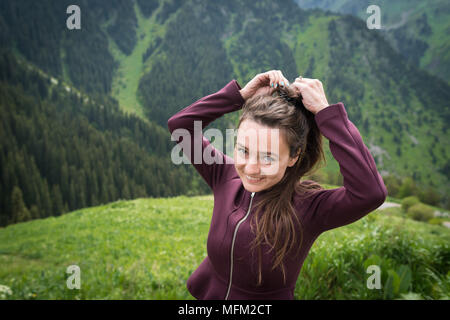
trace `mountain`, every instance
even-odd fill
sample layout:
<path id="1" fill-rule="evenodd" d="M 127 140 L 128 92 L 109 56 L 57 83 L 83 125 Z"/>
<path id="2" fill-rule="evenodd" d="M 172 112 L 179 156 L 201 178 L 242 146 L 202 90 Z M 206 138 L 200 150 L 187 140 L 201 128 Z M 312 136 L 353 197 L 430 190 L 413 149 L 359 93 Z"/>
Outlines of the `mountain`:
<path id="1" fill-rule="evenodd" d="M 310 12 L 302 10 L 292 2 L 259 2 L 229 1 L 220 4 L 200 1 L 184 2 L 166 26 L 166 34 L 148 59 L 151 66 L 140 80 L 138 96 L 142 97 L 143 108 L 148 117 L 163 125 L 168 117 L 197 98 L 217 90 L 229 79 L 235 78 L 243 85 L 259 72 L 272 69 L 281 69 L 290 81 L 298 75 L 322 79 L 329 103 L 344 102 L 350 118 L 361 130 L 362 135 L 373 154 L 383 175 L 391 174 L 400 177 L 410 176 L 421 186 L 438 188 L 441 196 L 446 199 L 449 188 L 449 166 L 448 135 L 450 87 L 447 83 L 412 65 L 396 52 L 380 34 L 367 29 L 365 23 L 358 18 L 338 15 L 317 10 Z M 237 118 L 237 113 L 216 121 L 216 127 L 227 127 L 227 118 L 233 123 Z M 331 161 L 328 173 L 338 171 L 336 162 Z"/>
<path id="2" fill-rule="evenodd" d="M 111 0 L 107 3 L 99 0 L 80 0 L 81 30 L 69 30 L 66 26 L 68 0 L 23 1 L 0 1 L 0 39 L 2 46 L 14 54 L 3 66 L 4 107 L 10 111 L 3 121 L 5 139 L 12 142 L 11 150 L 24 150 L 26 159 L 48 156 L 40 134 L 60 127 L 61 134 L 53 136 L 47 132 L 49 148 L 59 149 L 77 145 L 71 152 L 76 170 L 72 169 L 73 188 L 61 193 L 68 210 L 96 204 L 85 200 L 101 197 L 101 191 L 89 196 L 90 183 L 75 183 L 84 175 L 79 172 L 85 167 L 86 180 L 99 182 L 97 175 L 105 175 L 111 191 L 103 191 L 103 201 L 118 200 L 128 185 L 130 196 L 166 196 L 180 194 L 199 194 L 210 191 L 190 166 L 174 166 L 169 160 L 171 144 L 166 121 L 174 114 L 196 100 L 221 88 L 234 77 L 242 86 L 259 72 L 279 68 L 290 81 L 299 75 L 322 80 L 329 103 L 343 102 L 351 120 L 359 129 L 374 157 L 391 195 L 417 194 L 426 202 L 448 206 L 450 163 L 448 145 L 449 102 L 450 92 L 448 83 L 408 62 L 378 31 L 368 30 L 364 21 L 356 17 L 317 10 L 303 10 L 293 1 L 248 1 L 234 0 L 219 2 L 200 0 L 178 1 Z M 21 190 L 14 190 L 14 179 L 2 179 L 2 208 L 10 208 L 14 198 L 16 211 L 23 212 L 20 193 L 28 210 L 37 203 L 38 196 L 29 195 L 45 187 L 27 187 L 27 180 L 16 180 Z M 63 160 L 40 159 L 42 166 L 36 166 L 34 175 L 47 180 L 49 195 L 60 183 Z M 328 165 L 318 176 L 325 182 L 342 182 L 338 166 L 325 143 Z M 91 101 L 98 100 L 93 109 L 99 118 L 86 116 L 83 102 L 73 94 L 67 94 L 65 85 L 73 92 L 80 92 Z M 220 118 L 210 125 L 222 130 L 236 126 L 239 113 L 232 113 Z M 33 123 L 41 120 L 39 130 L 22 125 L 20 134 L 10 123 Z M 21 77 L 25 69 L 13 63 L 16 59 L 38 73 Z M 19 176 L 20 170 L 9 165 L 2 175 Z M 98 138 L 86 139 L 85 130 L 92 127 Z M 49 154 L 55 159 L 64 159 L 63 152 L 55 151 Z M 92 149 L 100 140 L 103 152 L 95 153 Z M 57 104 L 52 103 L 46 91 L 55 93 Z M 82 161 L 78 154 L 90 154 L 89 162 Z M 28 147 L 26 137 L 40 137 Z M 148 157 L 153 157 L 154 166 L 147 167 Z M 108 152 L 108 145 L 114 145 L 117 153 Z M 54 110 L 68 115 L 58 119 Z M 48 168 L 55 168 L 50 181 Z M 47 80 L 36 81 L 44 73 Z M 132 158 L 135 153 L 140 153 L 139 160 Z M 117 116 L 102 116 L 111 111 Z M 51 84 L 54 77 L 60 85 Z M 77 130 L 65 124 L 68 120 Z M 8 76 L 14 70 L 15 77 Z"/>
<path id="3" fill-rule="evenodd" d="M 2 117 L 0 124 L 0 165 L 1 169 L 0 184 L 0 227 L 18 222 L 58 215 L 79 208 L 92 206 L 120 199 L 165 196 L 181 193 L 189 193 L 194 184 L 177 184 L 177 179 L 182 178 L 197 184 L 199 180 L 190 168 L 172 165 L 170 159 L 169 133 L 163 128 L 132 115 L 128 115 L 118 108 L 117 102 L 106 96 L 90 96 L 52 77 L 25 61 L 19 60 L 9 52 L 1 51 L 0 56 L 0 110 Z"/>
<path id="4" fill-rule="evenodd" d="M 380 34 L 390 43 L 393 48 L 404 56 L 407 61 L 439 77 L 450 84 L 450 40 L 448 36 L 450 28 L 450 2 L 443 0 L 422 1 L 418 0 L 400 0 L 392 1 L 382 0 L 374 1 L 364 0 L 360 1 L 348 0 L 331 1 L 327 0 L 294 0 L 302 9 L 319 8 L 345 14 L 349 14 L 361 18 L 364 22 L 373 13 L 367 13 L 367 8 L 371 5 L 379 5 L 381 17 L 381 25 Z"/>

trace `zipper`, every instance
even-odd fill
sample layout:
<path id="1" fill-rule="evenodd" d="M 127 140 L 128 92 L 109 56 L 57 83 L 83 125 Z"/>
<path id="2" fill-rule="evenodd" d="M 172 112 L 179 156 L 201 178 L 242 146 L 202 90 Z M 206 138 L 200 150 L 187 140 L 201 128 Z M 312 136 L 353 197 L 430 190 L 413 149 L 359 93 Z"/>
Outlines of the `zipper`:
<path id="1" fill-rule="evenodd" d="M 251 210 L 252 203 L 255 192 L 252 192 L 251 197 L 249 208 L 246 214 L 243 219 L 240 220 L 237 224 L 235 228 L 233 237 L 232 241 L 231 252 L 230 274 L 228 288 L 225 298 L 225 300 L 227 300 L 229 295 L 232 283 L 233 267 L 233 262 L 234 244 L 238 229 L 241 223 L 246 220 Z"/>

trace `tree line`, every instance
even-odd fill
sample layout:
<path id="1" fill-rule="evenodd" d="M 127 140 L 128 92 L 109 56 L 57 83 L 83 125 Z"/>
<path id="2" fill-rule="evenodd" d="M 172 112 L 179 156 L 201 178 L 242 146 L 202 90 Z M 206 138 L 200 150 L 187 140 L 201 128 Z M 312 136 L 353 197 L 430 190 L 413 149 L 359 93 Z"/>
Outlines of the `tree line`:
<path id="1" fill-rule="evenodd" d="M 93 206 L 121 199 L 132 199 L 140 197 L 166 197 L 180 194 L 209 193 L 208 188 L 189 165 L 175 166 L 170 159 L 171 144 L 168 130 L 122 112 L 115 101 L 108 97 L 99 96 L 86 102 L 85 98 L 69 92 L 61 85 L 52 85 L 36 71 L 27 69 L 16 61 L 13 55 L 4 52 L 0 56 L 0 138 L 2 142 L 0 146 L 0 226 L 31 219 L 55 216 L 80 208 Z"/>

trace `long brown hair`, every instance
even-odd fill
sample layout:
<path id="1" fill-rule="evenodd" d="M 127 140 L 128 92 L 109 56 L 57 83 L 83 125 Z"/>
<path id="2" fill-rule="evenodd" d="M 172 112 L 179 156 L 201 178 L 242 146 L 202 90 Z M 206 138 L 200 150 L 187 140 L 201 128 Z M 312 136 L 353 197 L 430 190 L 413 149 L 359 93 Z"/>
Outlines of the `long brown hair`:
<path id="1" fill-rule="evenodd" d="M 314 114 L 305 108 L 301 100 L 291 87 L 280 87 L 271 95 L 258 95 L 247 99 L 242 108 L 243 112 L 239 120 L 238 129 L 243 120 L 248 119 L 271 128 L 279 128 L 289 148 L 290 157 L 295 157 L 300 152 L 297 162 L 291 167 L 287 167 L 283 178 L 275 185 L 265 190 L 261 191 L 264 195 L 256 205 L 256 212 L 252 219 L 251 230 L 256 235 L 251 244 L 253 250 L 258 246 L 259 260 L 258 285 L 262 284 L 261 259 L 261 246 L 264 241 L 270 246 L 270 250 L 275 252 L 272 270 L 280 266 L 286 284 L 286 277 L 283 260 L 296 246 L 298 255 L 303 239 L 303 228 L 293 206 L 293 198 L 295 192 L 302 198 L 312 195 L 313 191 L 323 189 L 318 183 L 301 183 L 300 179 L 315 172 L 321 159 L 326 163 L 322 146 L 322 136 L 314 118 Z M 301 238 L 298 244 L 297 238 Z"/>

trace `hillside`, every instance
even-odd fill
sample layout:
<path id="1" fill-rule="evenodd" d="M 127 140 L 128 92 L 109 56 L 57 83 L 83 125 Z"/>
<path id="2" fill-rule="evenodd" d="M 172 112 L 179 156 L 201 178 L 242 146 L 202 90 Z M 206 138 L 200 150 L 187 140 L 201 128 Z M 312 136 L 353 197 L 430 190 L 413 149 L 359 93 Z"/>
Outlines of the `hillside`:
<path id="1" fill-rule="evenodd" d="M 371 15 L 366 12 L 368 6 L 374 4 L 380 7 L 382 29 L 380 33 L 389 43 L 411 63 L 439 77 L 450 84 L 450 40 L 448 36 L 448 31 L 450 27 L 450 5 L 448 1 L 442 0 L 425 1 L 415 0 L 400 0 L 392 1 L 380 0 L 375 2 L 366 0 L 362 1 L 346 0 L 333 1 L 323 0 L 295 0 L 302 9 L 319 8 L 345 14 L 350 14 L 360 18 L 364 21 Z"/>
<path id="2" fill-rule="evenodd" d="M 45 81 L 36 89 L 20 91 L 17 83 L 3 82 L 8 98 L 8 116 L 2 124 L 5 140 L 9 141 L 8 150 L 22 150 L 22 155 L 10 156 L 2 177 L 2 197 L 0 216 L 30 210 L 36 205 L 40 217 L 125 198 L 203 194 L 211 191 L 190 165 L 174 166 L 169 159 L 171 143 L 167 128 L 168 118 L 201 97 L 217 91 L 234 77 L 242 86 L 259 72 L 279 68 L 292 81 L 298 74 L 322 80 L 329 103 L 343 102 L 351 120 L 358 127 L 384 178 L 391 196 L 402 197 L 415 194 L 428 203 L 449 208 L 450 173 L 448 124 L 450 120 L 450 88 L 446 82 L 407 62 L 383 36 L 367 29 L 364 21 L 355 17 L 317 10 L 303 10 L 293 1 L 261 1 L 233 0 L 221 2 L 199 0 L 179 1 L 110 0 L 107 5 L 99 0 L 79 0 L 83 20 L 81 30 L 67 30 L 65 23 L 68 1 L 0 1 L 0 40 L 19 60 L 63 84 L 55 90 L 65 97 L 50 109 L 37 91 L 47 91 Z M 338 164 L 332 157 L 327 143 L 324 143 L 328 165 L 314 177 L 323 182 L 338 184 L 342 182 Z M 108 102 L 95 104 L 105 110 L 86 111 L 75 97 L 78 91 L 90 98 Z M 210 125 L 222 130 L 235 127 L 239 113 L 233 113 L 216 120 Z M 26 110 L 32 111 L 32 117 L 16 116 L 16 102 Z M 54 110 L 65 110 L 69 105 L 72 111 L 58 118 Z M 61 199 L 62 205 L 51 205 L 46 199 Z M 25 177 L 35 177 L 42 182 L 31 183 Z M 19 131 L 11 130 L 11 123 L 18 123 Z M 32 158 L 41 160 L 33 170 Z M 65 85 L 76 94 L 65 94 Z M 43 136 L 38 135 L 46 131 L 48 147 Z M 95 135 L 86 138 L 86 130 Z M 54 129 L 60 135 L 51 135 Z M 70 175 L 67 181 L 61 177 Z"/>
<path id="3" fill-rule="evenodd" d="M 137 199 L 130 201 L 120 201 L 74 211 L 59 217 L 50 217 L 0 228 L 0 284 L 8 286 L 12 292 L 10 299 L 193 299 L 186 288 L 186 280 L 206 255 L 206 242 L 213 206 L 213 197 L 189 197 L 182 196 L 171 198 Z M 449 298 L 450 231 L 445 228 L 402 218 L 387 210 L 375 211 L 353 224 L 325 232 L 316 240 L 302 268 L 295 292 L 295 299 L 390 299 L 418 297 L 429 299 Z M 381 267 L 382 290 L 369 290 L 366 286 L 366 267 L 372 263 Z M 80 266 L 80 289 L 69 290 L 65 285 L 69 275 L 65 270 L 71 265 Z"/>
<path id="4" fill-rule="evenodd" d="M 0 55 L 0 110 L 2 117 L 0 124 L 0 162 L 1 166 L 0 185 L 0 226 L 18 222 L 58 215 L 80 208 L 109 202 L 119 199 L 129 199 L 140 197 L 169 196 L 178 193 L 190 193 L 190 184 L 176 185 L 176 179 L 181 177 L 194 183 L 201 179 L 195 176 L 192 168 L 172 165 L 170 159 L 169 133 L 158 126 L 131 115 L 124 114 L 113 99 L 100 95 L 89 95 L 50 76 L 38 68 L 22 60 L 17 60 L 11 53 L 2 51 Z"/>
<path id="5" fill-rule="evenodd" d="M 199 98 L 220 89 L 229 79 L 235 78 L 243 85 L 259 72 L 270 69 L 280 69 L 292 81 L 297 74 L 322 79 L 329 103 L 343 101 L 350 118 L 356 124 L 373 154 L 383 176 L 412 177 L 417 184 L 435 188 L 447 204 L 450 187 L 448 159 L 450 155 L 445 147 L 449 142 L 448 133 L 450 88 L 445 82 L 405 62 L 379 34 L 370 32 L 362 21 L 356 18 L 326 14 L 320 11 L 308 12 L 301 10 L 292 3 L 255 5 L 246 2 L 234 1 L 226 4 L 185 2 L 166 24 L 165 34 L 146 62 L 150 67 L 140 80 L 138 94 L 146 115 L 163 126 L 170 116 Z M 238 112 L 214 121 L 214 127 L 222 129 L 233 127 L 238 117 Z M 338 166 L 327 149 L 329 164 L 327 175 L 338 171 Z"/>

